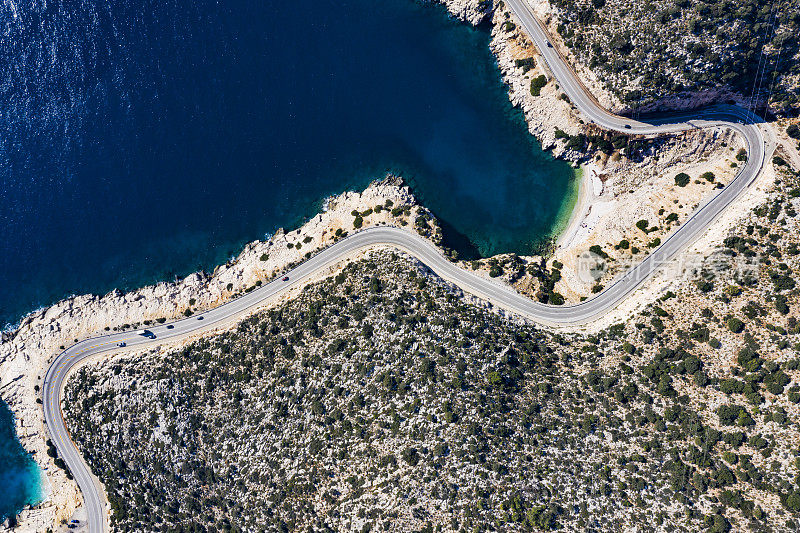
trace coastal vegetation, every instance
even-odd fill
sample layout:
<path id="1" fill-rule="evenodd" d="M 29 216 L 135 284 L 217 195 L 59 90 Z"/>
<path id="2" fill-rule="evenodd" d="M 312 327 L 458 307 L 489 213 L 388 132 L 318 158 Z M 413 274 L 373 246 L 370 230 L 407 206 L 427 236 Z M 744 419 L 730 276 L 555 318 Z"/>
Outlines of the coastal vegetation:
<path id="1" fill-rule="evenodd" d="M 539 96 L 542 88 L 547 84 L 547 80 L 546 76 L 542 74 L 532 79 L 530 85 L 530 91 L 533 96 Z"/>
<path id="2" fill-rule="evenodd" d="M 800 328 L 796 279 L 799 270 L 795 204 L 798 175 L 785 168 L 773 194 L 690 281 L 658 298 L 630 320 L 591 334 L 554 333 L 499 315 L 484 305 L 477 305 L 406 256 L 379 250 L 307 289 L 295 299 L 244 320 L 232 330 L 177 349 L 155 350 L 80 370 L 66 386 L 65 414 L 78 446 L 108 490 L 115 527 L 128 531 L 208 530 L 493 531 L 662 528 L 672 530 L 796 530 L 800 525 L 800 424 Z M 527 265 L 550 288 L 561 276 L 561 262 Z M 524 265 L 510 258 L 490 264 L 506 273 Z M 758 269 L 742 270 L 742 258 L 756 258 Z M 558 295 L 543 289 L 541 297 L 558 304 Z"/>
<path id="3" fill-rule="evenodd" d="M 556 28 L 568 48 L 602 80 L 608 90 L 633 110 L 654 101 L 701 91 L 719 91 L 721 86 L 747 99 L 746 104 L 753 104 L 749 97 L 755 96 L 761 104 L 768 100 L 771 107 L 780 113 L 795 113 L 800 107 L 800 42 L 796 36 L 800 27 L 800 12 L 797 2 L 767 3 L 756 0 L 723 0 L 713 1 L 657 0 L 653 2 L 630 2 L 626 0 L 600 0 L 594 1 L 550 0 L 556 8 Z"/>

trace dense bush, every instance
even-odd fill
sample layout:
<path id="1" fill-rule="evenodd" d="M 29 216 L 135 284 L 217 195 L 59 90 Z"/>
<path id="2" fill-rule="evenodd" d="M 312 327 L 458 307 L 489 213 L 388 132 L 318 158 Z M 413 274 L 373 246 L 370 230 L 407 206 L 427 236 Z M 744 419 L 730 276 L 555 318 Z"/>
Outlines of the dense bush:
<path id="1" fill-rule="evenodd" d="M 744 327 L 744 323 L 739 319 L 735 317 L 733 317 L 727 320 L 727 326 L 729 330 L 735 333 L 739 333 L 743 331 Z"/>
<path id="2" fill-rule="evenodd" d="M 542 88 L 547 84 L 547 80 L 546 76 L 542 74 L 532 79 L 530 85 L 530 91 L 533 96 L 539 96 Z"/>
<path id="3" fill-rule="evenodd" d="M 684 187 L 688 185 L 691 179 L 689 175 L 683 172 L 678 174 L 675 177 L 675 184 L 680 187 Z"/>

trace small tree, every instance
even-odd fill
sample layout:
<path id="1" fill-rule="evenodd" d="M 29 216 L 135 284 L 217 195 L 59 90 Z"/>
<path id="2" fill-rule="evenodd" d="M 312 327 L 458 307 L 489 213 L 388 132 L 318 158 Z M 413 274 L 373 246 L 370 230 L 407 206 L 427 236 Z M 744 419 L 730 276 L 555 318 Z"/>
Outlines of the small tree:
<path id="1" fill-rule="evenodd" d="M 419 461 L 419 456 L 418 452 L 416 448 L 410 447 L 412 448 L 406 448 L 401 454 L 402 459 L 411 466 L 416 466 Z"/>
<path id="2" fill-rule="evenodd" d="M 744 328 L 744 324 L 739 318 L 733 317 L 727 320 L 727 325 L 730 331 L 737 334 L 742 332 Z"/>
<path id="3" fill-rule="evenodd" d="M 533 78 L 530 85 L 530 91 L 533 96 L 539 96 L 542 88 L 547 84 L 547 80 L 546 76 L 542 74 L 537 77 Z"/>
<path id="4" fill-rule="evenodd" d="M 675 176 L 675 184 L 680 187 L 684 187 L 688 185 L 691 179 L 689 175 L 685 173 L 681 172 Z"/>

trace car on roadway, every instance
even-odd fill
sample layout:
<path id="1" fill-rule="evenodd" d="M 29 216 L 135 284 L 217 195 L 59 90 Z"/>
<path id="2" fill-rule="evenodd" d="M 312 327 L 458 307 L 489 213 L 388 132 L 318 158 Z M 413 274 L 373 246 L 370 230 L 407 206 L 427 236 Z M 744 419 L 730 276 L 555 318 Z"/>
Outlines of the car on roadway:
<path id="1" fill-rule="evenodd" d="M 624 127 L 626 129 L 631 129 L 631 125 L 629 124 L 625 124 Z"/>
<path id="2" fill-rule="evenodd" d="M 136 332 L 140 335 L 151 339 L 155 339 L 156 335 L 151 331 L 147 329 L 146 329 Z"/>
<path id="3" fill-rule="evenodd" d="M 205 318 L 201 315 L 196 317 L 198 321 L 199 320 L 203 320 Z"/>
<path id="4" fill-rule="evenodd" d="M 167 329 L 173 329 L 174 327 L 174 325 L 170 324 L 171 325 L 167 325 L 166 328 Z"/>
<path id="5" fill-rule="evenodd" d="M 288 276 L 284 276 L 282 279 L 283 282 L 284 280 L 284 282 L 289 280 L 289 277 Z"/>
<path id="6" fill-rule="evenodd" d="M 126 342 L 122 341 L 117 344 L 118 347 L 124 347 L 126 346 Z"/>

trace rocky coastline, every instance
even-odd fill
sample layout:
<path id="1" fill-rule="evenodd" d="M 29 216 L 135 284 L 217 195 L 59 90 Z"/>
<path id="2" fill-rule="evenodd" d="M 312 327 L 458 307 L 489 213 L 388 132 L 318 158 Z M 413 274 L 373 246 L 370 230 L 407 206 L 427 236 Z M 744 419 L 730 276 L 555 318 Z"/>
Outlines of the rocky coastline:
<path id="1" fill-rule="evenodd" d="M 62 349 L 77 340 L 111 331 L 131 329 L 157 321 L 177 319 L 188 312 L 214 307 L 277 276 L 315 251 L 324 248 L 355 229 L 354 224 L 364 228 L 376 225 L 408 226 L 419 213 L 427 213 L 399 178 L 391 176 L 373 183 L 362 192 L 346 192 L 326 200 L 323 211 L 294 231 L 279 230 L 268 240 L 250 242 L 236 258 L 218 267 L 211 273 L 195 272 L 176 282 L 163 282 L 126 293 L 116 290 L 104 295 L 81 295 L 68 298 L 26 316 L 15 330 L 5 333 L 0 344 L 0 395 L 15 415 L 16 433 L 22 445 L 36 459 L 45 479 L 45 501 L 24 510 L 17 516 L 13 532 L 39 532 L 54 528 L 64 520 L 70 521 L 83 501 L 77 486 L 47 453 L 47 435 L 41 403 L 40 392 L 48 365 Z M 0 525 L 0 531 L 13 530 L 10 521 Z M 435 230 L 428 235 L 436 242 L 438 234 Z"/>
<path id="2" fill-rule="evenodd" d="M 187 312 L 211 308 L 240 293 L 271 279 L 312 252 L 330 244 L 354 228 L 354 212 L 370 213 L 360 217 L 363 227 L 380 224 L 404 226 L 414 222 L 415 214 L 423 211 L 408 188 L 394 177 L 373 183 L 361 193 L 347 192 L 328 200 L 323 211 L 295 230 L 287 232 L 280 230 L 268 240 L 248 243 L 236 259 L 218 267 L 211 273 L 198 272 L 172 283 L 161 283 L 126 293 L 114 291 L 103 296 L 85 295 L 72 297 L 26 316 L 15 331 L 4 333 L 0 343 L 0 396 L 15 413 L 16 431 L 23 446 L 33 455 L 47 479 L 48 493 L 44 502 L 20 513 L 15 531 L 43 531 L 69 519 L 81 505 L 81 496 L 77 487 L 47 454 L 46 433 L 42 411 L 38 402 L 42 379 L 51 360 L 70 342 L 110 330 L 131 328 L 161 319 L 175 319 Z M 555 156 L 577 164 L 587 160 L 587 152 L 570 149 L 558 132 L 571 136 L 585 132 L 585 126 L 572 105 L 564 98 L 555 81 L 549 79 L 536 96 L 531 91 L 531 81 L 540 75 L 549 78 L 536 49 L 518 28 L 508 24 L 514 18 L 503 4 L 480 0 L 441 0 L 453 16 L 470 24 L 491 23 L 491 45 L 512 103 L 523 110 L 530 132 Z M 601 103 L 613 110 L 623 110 L 620 103 L 604 92 L 592 73 L 579 67 L 578 72 Z M 597 174 L 611 175 L 625 163 L 604 158 Z M 531 0 L 538 13 L 547 21 L 549 5 L 546 0 Z M 600 184 L 598 193 L 617 195 L 612 188 Z M 628 187 L 621 176 L 615 183 L 620 191 Z M 696 144 L 709 143 L 707 138 L 698 137 L 688 140 Z M 430 236 L 435 243 L 440 235 L 435 227 Z M 648 167 L 638 170 L 641 175 L 651 175 Z M 686 106 L 686 101 L 675 101 L 674 106 Z"/>

